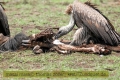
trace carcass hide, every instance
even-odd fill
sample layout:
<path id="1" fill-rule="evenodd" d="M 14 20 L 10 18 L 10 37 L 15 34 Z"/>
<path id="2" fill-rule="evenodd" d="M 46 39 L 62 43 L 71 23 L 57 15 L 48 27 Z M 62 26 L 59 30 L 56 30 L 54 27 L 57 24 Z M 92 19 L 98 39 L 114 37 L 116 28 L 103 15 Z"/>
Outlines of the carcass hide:
<path id="1" fill-rule="evenodd" d="M 67 44 L 64 43 L 69 43 L 68 41 L 66 42 L 64 40 L 58 41 L 60 40 L 54 40 L 54 38 L 53 38 L 55 34 L 52 30 L 53 29 L 46 29 L 46 30 L 39 33 L 40 34 L 35 34 L 30 36 L 30 40 L 26 41 L 23 41 L 23 45 L 26 46 L 33 47 L 33 52 L 36 54 L 49 51 L 57 51 L 58 53 L 67 54 L 74 52 L 81 52 L 90 53 L 101 54 L 106 55 L 111 53 L 111 51 L 120 51 L 120 46 L 111 46 L 100 44 L 91 44 L 79 46 L 74 46 Z"/>

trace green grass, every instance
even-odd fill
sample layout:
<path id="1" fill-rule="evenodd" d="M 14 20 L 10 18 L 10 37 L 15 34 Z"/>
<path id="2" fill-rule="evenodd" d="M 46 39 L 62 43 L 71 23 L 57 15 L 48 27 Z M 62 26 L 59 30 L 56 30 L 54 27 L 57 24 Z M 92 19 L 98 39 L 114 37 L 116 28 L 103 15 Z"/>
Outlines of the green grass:
<path id="1" fill-rule="evenodd" d="M 54 53 L 52 52 L 39 54 L 37 55 L 33 54 L 32 50 L 27 50 L 23 51 L 19 51 L 6 53 L 0 54 L 0 79 L 5 80 L 38 80 L 40 79 L 34 78 L 35 79 L 28 78 L 24 79 L 10 78 L 12 79 L 3 78 L 2 75 L 3 70 L 40 70 L 53 71 L 57 70 L 70 71 L 103 71 L 101 70 L 109 71 L 110 75 L 108 78 L 63 78 L 62 80 L 97 80 L 120 80 L 120 67 L 119 69 L 120 63 L 120 54 L 112 52 L 112 54 L 110 55 L 105 56 L 101 57 L 98 55 L 90 54 L 78 53 L 74 53 L 70 55 L 61 55 L 55 52 Z M 42 30 L 39 30 L 35 27 L 37 26 L 44 29 L 51 27 L 60 27 L 68 24 L 69 20 L 69 16 L 63 13 L 66 13 L 64 12 L 68 4 L 72 3 L 75 0 L 29 0 L 28 3 L 29 4 L 23 4 L 23 0 L 18 0 L 18 2 L 15 2 L 15 0 L 4 0 L 7 2 L 4 6 L 6 9 L 6 13 L 8 17 L 8 21 L 9 23 L 12 36 L 13 36 L 17 33 L 24 31 L 29 35 L 33 33 L 37 33 L 41 31 Z M 116 31 L 120 33 L 120 28 L 119 30 L 120 24 L 120 16 L 119 18 L 120 12 L 120 6 L 118 5 L 112 5 L 111 7 L 110 1 L 113 1 L 111 0 L 103 0 L 103 4 L 102 2 L 101 4 L 99 0 L 91 0 L 92 2 L 97 4 L 99 5 L 98 8 L 109 18 L 111 22 L 114 26 L 116 30 Z M 72 38 L 74 31 L 71 32 L 65 36 L 61 37 L 67 40 L 72 40 Z M 60 80 L 62 79 L 60 78 L 49 78 L 51 79 L 45 78 L 41 78 L 40 80 Z M 86 0 L 80 0 L 83 2 L 88 1 Z M 65 37 L 68 36 L 70 37 Z"/>

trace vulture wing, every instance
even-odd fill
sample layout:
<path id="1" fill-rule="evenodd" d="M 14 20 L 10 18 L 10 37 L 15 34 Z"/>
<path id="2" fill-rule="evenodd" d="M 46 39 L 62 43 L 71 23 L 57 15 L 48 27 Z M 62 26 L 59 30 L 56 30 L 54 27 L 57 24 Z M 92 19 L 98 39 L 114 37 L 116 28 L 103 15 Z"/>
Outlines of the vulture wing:
<path id="1" fill-rule="evenodd" d="M 105 44 L 114 45 L 118 45 L 120 42 L 120 35 L 118 35 L 117 31 L 116 33 L 113 26 L 107 18 L 97 9 L 92 5 L 89 3 L 85 3 L 85 4 L 78 2 L 74 2 L 73 4 L 73 8 L 75 16 L 74 17 L 76 21 L 77 19 L 76 23 L 79 28 L 80 25 L 79 24 L 85 25 L 89 30 L 90 28 L 90 30 L 96 38 L 101 39 L 103 40 Z M 79 23 L 80 22 L 82 23 Z"/>
<path id="2" fill-rule="evenodd" d="M 8 23 L 7 17 L 4 11 L 4 7 L 3 9 L 2 5 L 0 5 L 0 33 L 3 33 L 4 36 L 10 36 L 9 24 Z"/>

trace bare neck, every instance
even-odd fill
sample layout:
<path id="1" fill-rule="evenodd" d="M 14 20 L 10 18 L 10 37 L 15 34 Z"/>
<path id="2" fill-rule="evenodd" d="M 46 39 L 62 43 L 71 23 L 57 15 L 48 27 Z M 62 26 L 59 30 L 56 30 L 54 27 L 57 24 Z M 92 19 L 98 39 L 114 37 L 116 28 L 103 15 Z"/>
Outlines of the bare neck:
<path id="1" fill-rule="evenodd" d="M 73 15 L 73 11 L 70 16 L 70 20 L 68 25 L 66 26 L 65 26 L 68 34 L 68 32 L 69 32 L 74 28 L 75 22 Z"/>

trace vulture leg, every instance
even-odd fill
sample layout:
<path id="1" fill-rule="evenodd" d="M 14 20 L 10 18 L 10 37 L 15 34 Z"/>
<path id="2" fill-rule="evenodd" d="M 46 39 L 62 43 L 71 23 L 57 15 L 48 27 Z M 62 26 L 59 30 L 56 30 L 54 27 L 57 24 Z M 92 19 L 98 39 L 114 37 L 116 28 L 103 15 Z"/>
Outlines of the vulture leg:
<path id="1" fill-rule="evenodd" d="M 83 44 L 89 44 L 92 39 L 94 43 L 94 40 L 95 42 L 93 35 L 92 37 L 91 33 L 88 28 L 84 27 L 82 27 L 78 29 L 75 33 L 73 37 L 73 39 L 71 43 L 70 44 L 70 45 L 79 46 Z"/>

